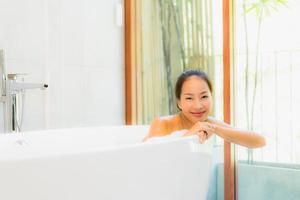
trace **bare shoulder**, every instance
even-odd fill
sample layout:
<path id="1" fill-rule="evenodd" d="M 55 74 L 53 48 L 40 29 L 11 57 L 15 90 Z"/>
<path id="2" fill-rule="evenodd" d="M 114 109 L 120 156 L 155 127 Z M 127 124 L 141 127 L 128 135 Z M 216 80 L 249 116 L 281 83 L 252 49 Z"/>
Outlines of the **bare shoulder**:
<path id="1" fill-rule="evenodd" d="M 178 115 L 169 115 L 167 116 L 163 116 L 158 118 L 158 119 L 167 124 L 172 124 L 177 123 L 178 119 Z"/>
<path id="2" fill-rule="evenodd" d="M 173 131 L 172 128 L 172 127 L 176 127 L 176 126 L 178 122 L 178 116 L 176 115 L 173 115 L 169 116 L 165 116 L 156 118 L 151 124 L 150 129 L 149 135 L 150 137 L 155 136 L 163 136 L 168 134 Z"/>

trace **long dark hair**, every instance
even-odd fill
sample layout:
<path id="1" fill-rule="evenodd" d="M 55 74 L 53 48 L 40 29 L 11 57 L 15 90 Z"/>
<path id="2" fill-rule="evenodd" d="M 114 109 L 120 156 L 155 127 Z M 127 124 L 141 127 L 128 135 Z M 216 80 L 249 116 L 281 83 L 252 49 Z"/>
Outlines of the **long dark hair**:
<path id="1" fill-rule="evenodd" d="M 210 92 L 212 92 L 212 85 L 210 80 L 207 74 L 204 72 L 200 70 L 187 70 L 183 72 L 177 79 L 175 87 L 175 95 L 177 99 L 180 99 L 181 94 L 182 90 L 183 83 L 191 76 L 197 76 L 203 79 L 207 84 L 209 88 Z"/>

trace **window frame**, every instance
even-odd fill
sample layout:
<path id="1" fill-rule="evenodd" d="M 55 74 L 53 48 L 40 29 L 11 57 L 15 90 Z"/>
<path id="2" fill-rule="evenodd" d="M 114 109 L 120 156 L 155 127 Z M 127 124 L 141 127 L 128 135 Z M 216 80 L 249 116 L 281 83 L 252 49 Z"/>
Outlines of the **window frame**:
<path id="1" fill-rule="evenodd" d="M 133 90 L 134 84 L 133 80 L 134 64 L 135 53 L 134 44 L 134 30 L 135 18 L 136 14 L 134 10 L 137 0 L 124 0 L 124 11 L 125 26 L 124 30 L 125 46 L 125 88 L 125 119 L 126 125 L 133 125 L 133 112 L 134 114 L 133 105 L 133 100 L 132 96 L 134 92 Z M 231 64 L 232 31 L 232 14 L 231 16 L 232 8 L 232 2 L 229 0 L 222 0 L 223 12 L 223 74 L 224 100 L 223 98 L 224 106 L 224 121 L 230 124 L 231 118 L 231 105 L 231 95 L 230 97 L 231 89 L 230 85 L 231 81 Z M 235 168 L 234 149 L 234 145 L 228 142 L 224 141 L 224 200 L 231 200 L 236 199 L 236 193 Z"/>

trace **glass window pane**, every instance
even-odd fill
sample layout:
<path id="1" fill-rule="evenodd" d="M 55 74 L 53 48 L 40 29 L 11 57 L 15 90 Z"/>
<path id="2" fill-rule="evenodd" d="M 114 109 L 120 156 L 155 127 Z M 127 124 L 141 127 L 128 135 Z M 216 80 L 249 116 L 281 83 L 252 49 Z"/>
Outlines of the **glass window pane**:
<path id="1" fill-rule="evenodd" d="M 267 140 L 267 145 L 260 149 L 250 149 L 238 147 L 238 193 L 239 199 L 298 199 L 300 195 L 300 170 L 300 157 L 298 144 L 300 140 L 300 125 L 297 121 L 300 110 L 300 98 L 299 87 L 300 67 L 299 62 L 300 44 L 298 23 L 300 15 L 300 2 L 275 0 L 271 1 L 257 1 L 235 0 L 236 13 L 235 17 L 236 27 L 235 38 L 236 46 L 234 54 L 235 59 L 234 74 L 234 122 L 239 127 L 254 130 L 264 135 Z"/>
<path id="2" fill-rule="evenodd" d="M 136 8 L 137 17 L 135 27 L 135 47 L 136 51 L 135 64 L 135 101 L 134 107 L 136 111 L 135 124 L 149 124 L 155 117 L 175 114 L 179 112 L 176 105 L 176 100 L 174 92 L 175 81 L 182 71 L 189 69 L 200 69 L 205 71 L 209 76 L 213 83 L 214 108 L 212 115 L 218 119 L 223 120 L 223 43 L 222 38 L 223 34 L 222 17 L 222 1 L 200 0 L 145 0 L 141 1 L 136 1 Z M 208 199 L 223 199 L 223 140 L 219 138 L 214 138 L 214 173 L 211 180 L 211 186 L 209 190 Z"/>

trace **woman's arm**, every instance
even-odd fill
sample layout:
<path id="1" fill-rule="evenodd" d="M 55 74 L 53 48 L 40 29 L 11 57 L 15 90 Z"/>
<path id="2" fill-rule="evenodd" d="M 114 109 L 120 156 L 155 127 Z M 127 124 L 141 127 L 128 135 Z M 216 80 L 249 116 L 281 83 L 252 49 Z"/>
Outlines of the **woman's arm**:
<path id="1" fill-rule="evenodd" d="M 216 120 L 212 118 L 208 118 L 208 122 L 214 125 L 215 130 L 215 134 L 216 134 L 226 140 L 226 141 L 230 142 L 251 148 L 256 148 L 265 146 L 265 138 L 257 133 L 252 131 L 242 130 L 235 128 L 221 121 Z"/>

